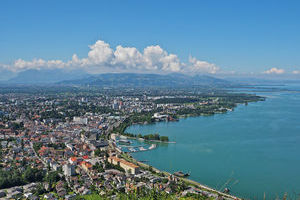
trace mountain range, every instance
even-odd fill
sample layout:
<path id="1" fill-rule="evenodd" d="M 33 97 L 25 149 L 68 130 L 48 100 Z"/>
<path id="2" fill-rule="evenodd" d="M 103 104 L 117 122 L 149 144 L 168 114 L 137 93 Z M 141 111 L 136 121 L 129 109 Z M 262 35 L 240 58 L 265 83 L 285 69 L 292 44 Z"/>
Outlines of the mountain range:
<path id="1" fill-rule="evenodd" d="M 169 74 L 152 74 L 130 73 L 117 73 L 95 74 L 91 75 L 86 73 L 82 71 L 67 71 L 60 69 L 51 69 L 47 70 L 28 70 L 21 72 L 14 77 L 2 83 L 9 84 L 23 84 L 27 85 L 46 84 L 73 85 L 84 86 L 115 87 L 177 87 L 200 86 L 220 86 L 229 85 L 230 81 L 225 80 L 205 75 L 199 75 L 191 76 L 177 73 Z"/>
<path id="2" fill-rule="evenodd" d="M 112 87 L 110 86 L 119 87 L 180 87 L 193 86 L 216 85 L 220 86 L 222 85 L 226 85 L 231 82 L 224 80 L 204 75 L 191 76 L 180 74 L 168 74 L 164 75 L 160 74 L 147 74 L 125 73 L 110 73 L 104 74 L 92 75 L 86 78 L 74 80 L 70 80 L 62 81 L 61 84 L 70 85 L 82 85 L 99 86 L 103 86 Z"/>

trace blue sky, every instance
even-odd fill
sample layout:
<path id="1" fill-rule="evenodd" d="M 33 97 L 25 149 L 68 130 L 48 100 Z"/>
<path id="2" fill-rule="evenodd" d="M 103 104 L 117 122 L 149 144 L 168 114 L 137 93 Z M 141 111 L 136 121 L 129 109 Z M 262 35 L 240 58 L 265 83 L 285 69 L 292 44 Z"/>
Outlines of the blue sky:
<path id="1" fill-rule="evenodd" d="M 277 69 L 272 71 L 279 74 L 291 73 L 295 71 L 300 72 L 300 1 L 252 0 L 235 0 L 217 1 L 213 0 L 177 1 L 141 1 L 125 0 L 115 1 L 62 1 L 58 0 L 40 1 L 28 0 L 24 1 L 2 0 L 0 4 L 0 63 L 10 68 L 18 58 L 28 62 L 33 59 L 54 60 L 61 60 L 65 62 L 71 59 L 74 53 L 80 58 L 85 58 L 91 50 L 88 45 L 95 44 L 97 40 L 105 41 L 114 50 L 119 44 L 123 47 L 135 47 L 138 51 L 143 52 L 144 48 L 157 45 L 169 54 L 175 54 L 183 65 L 188 65 L 190 56 L 200 61 L 205 61 L 217 67 L 220 72 L 261 73 L 275 67 Z"/>

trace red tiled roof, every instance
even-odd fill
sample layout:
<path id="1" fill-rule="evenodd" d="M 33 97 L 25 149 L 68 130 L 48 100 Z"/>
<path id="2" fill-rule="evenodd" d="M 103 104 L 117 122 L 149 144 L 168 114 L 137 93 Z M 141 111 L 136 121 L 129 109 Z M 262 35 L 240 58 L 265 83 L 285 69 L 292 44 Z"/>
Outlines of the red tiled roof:
<path id="1" fill-rule="evenodd" d="M 83 162 L 82 160 L 81 165 L 86 167 L 87 168 L 91 168 L 92 166 L 92 164 L 88 162 L 84 161 Z"/>
<path id="2" fill-rule="evenodd" d="M 115 157 L 110 157 L 108 158 L 124 164 L 131 167 L 136 168 L 138 168 L 138 166 L 132 163 L 126 161 L 122 159 Z"/>
<path id="3" fill-rule="evenodd" d="M 77 157 L 71 157 L 71 159 L 70 157 L 71 161 L 75 162 L 76 160 L 77 162 Z"/>

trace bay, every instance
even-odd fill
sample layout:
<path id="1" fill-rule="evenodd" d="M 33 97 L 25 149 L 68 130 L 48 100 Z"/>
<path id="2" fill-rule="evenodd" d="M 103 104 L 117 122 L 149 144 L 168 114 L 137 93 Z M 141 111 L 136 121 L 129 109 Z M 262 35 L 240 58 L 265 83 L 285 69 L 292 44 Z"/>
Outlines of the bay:
<path id="1" fill-rule="evenodd" d="M 138 160 L 148 160 L 150 165 L 169 172 L 182 171 L 192 173 L 189 178 L 216 189 L 222 190 L 226 187 L 230 188 L 232 194 L 249 199 L 262 199 L 265 192 L 267 197 L 272 199 L 277 196 L 282 197 L 286 191 L 290 197 L 295 198 L 300 192 L 300 92 L 294 91 L 267 92 L 257 94 L 267 97 L 266 101 L 250 103 L 246 106 L 242 105 L 237 106 L 234 111 L 223 114 L 218 114 L 211 116 L 203 116 L 186 118 L 176 122 L 161 122 L 153 124 L 143 125 L 133 125 L 126 129 L 127 132 L 138 134 L 158 133 L 161 135 L 169 136 L 170 141 L 175 141 L 177 144 L 164 144 L 160 145 L 155 149 L 150 151 L 134 153 L 131 155 Z M 293 89 L 300 87 L 293 85 Z"/>

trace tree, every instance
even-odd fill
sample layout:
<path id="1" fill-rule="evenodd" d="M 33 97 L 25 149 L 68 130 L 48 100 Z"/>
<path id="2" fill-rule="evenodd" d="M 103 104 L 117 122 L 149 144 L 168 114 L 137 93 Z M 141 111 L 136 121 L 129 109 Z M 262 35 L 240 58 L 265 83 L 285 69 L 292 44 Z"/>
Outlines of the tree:
<path id="1" fill-rule="evenodd" d="M 170 141 L 169 140 L 168 136 L 162 136 L 161 135 L 160 140 L 164 142 Z"/>
<path id="2" fill-rule="evenodd" d="M 38 196 L 43 194 L 47 192 L 44 188 L 42 184 L 38 184 L 37 188 L 33 191 L 34 194 Z"/>
<path id="3" fill-rule="evenodd" d="M 48 182 L 50 186 L 54 183 L 55 183 L 61 179 L 58 172 L 56 171 L 52 171 L 54 172 L 48 172 L 47 176 L 43 179 Z"/>
<path id="4" fill-rule="evenodd" d="M 41 170 L 35 168 L 27 167 L 27 168 L 24 173 L 23 176 L 23 177 L 25 181 L 31 183 L 29 182 L 34 182 L 43 180 L 44 174 L 45 173 Z"/>

